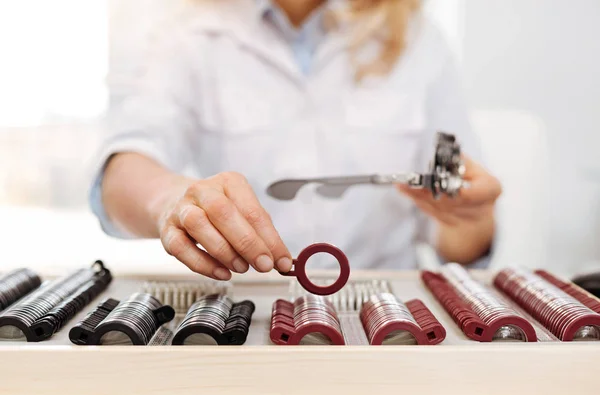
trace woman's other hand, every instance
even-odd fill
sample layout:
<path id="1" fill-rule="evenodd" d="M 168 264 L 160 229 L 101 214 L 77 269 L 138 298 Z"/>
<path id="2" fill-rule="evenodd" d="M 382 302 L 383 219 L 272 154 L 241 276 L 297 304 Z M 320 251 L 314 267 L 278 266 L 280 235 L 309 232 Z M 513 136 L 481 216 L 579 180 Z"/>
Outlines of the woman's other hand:
<path id="1" fill-rule="evenodd" d="M 454 198 L 442 196 L 437 200 L 433 198 L 431 191 L 411 189 L 406 186 L 399 186 L 400 191 L 413 200 L 417 207 L 436 220 L 439 226 L 438 243 L 438 250 L 447 260 L 462 263 L 469 263 L 480 257 L 488 251 L 494 234 L 494 211 L 495 203 L 503 191 L 499 180 L 488 172 L 479 164 L 465 156 L 464 160 L 466 171 L 464 178 L 469 184 L 468 188 L 461 189 L 459 195 Z"/>
<path id="2" fill-rule="evenodd" d="M 452 198 L 443 195 L 437 200 L 433 198 L 431 191 L 422 189 L 413 189 L 400 184 L 399 189 L 406 195 L 411 198 L 420 209 L 441 223 L 449 225 L 454 225 L 464 222 L 475 222 L 488 217 L 493 214 L 495 203 L 502 191 L 501 183 L 476 162 L 467 157 L 463 157 L 466 169 L 464 180 L 468 182 L 469 186 L 460 190 L 459 196 Z"/>

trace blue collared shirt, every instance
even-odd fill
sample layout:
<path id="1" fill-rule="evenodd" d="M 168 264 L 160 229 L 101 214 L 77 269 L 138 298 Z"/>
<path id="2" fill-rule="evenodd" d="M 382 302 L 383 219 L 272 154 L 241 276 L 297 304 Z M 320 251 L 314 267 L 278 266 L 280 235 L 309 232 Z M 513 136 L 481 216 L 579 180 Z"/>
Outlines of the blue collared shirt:
<path id="1" fill-rule="evenodd" d="M 326 33 L 324 26 L 325 3 L 311 13 L 301 26 L 297 28 L 291 24 L 285 12 L 275 3 L 271 0 L 257 0 L 258 6 L 258 17 L 261 18 L 275 29 L 288 43 L 292 50 L 297 63 L 304 75 L 309 75 L 311 68 L 312 60 L 318 46 L 323 40 Z"/>

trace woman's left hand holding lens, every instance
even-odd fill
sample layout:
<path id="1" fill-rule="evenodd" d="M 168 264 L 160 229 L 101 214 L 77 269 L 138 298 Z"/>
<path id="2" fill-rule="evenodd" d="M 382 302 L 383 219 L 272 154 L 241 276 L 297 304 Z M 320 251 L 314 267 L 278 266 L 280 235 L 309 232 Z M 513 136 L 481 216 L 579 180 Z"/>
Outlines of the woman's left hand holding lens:
<path id="1" fill-rule="evenodd" d="M 438 200 L 434 199 L 431 191 L 423 189 L 413 189 L 404 185 L 397 186 L 401 192 L 413 200 L 418 208 L 442 224 L 451 226 L 488 220 L 493 217 L 495 204 L 502 192 L 502 188 L 498 179 L 492 175 L 480 165 L 468 157 L 463 156 L 466 171 L 463 178 L 468 184 L 467 188 L 462 188 L 456 197 L 441 196 Z"/>

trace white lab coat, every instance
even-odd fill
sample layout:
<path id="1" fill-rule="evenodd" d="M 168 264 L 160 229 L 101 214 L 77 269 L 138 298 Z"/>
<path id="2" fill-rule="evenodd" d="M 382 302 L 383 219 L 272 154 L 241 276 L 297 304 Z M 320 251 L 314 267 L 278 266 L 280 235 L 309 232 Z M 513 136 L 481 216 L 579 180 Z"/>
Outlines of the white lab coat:
<path id="1" fill-rule="evenodd" d="M 140 73 L 135 77 L 112 76 L 113 101 L 107 131 L 107 139 L 98 161 L 99 175 L 106 160 L 115 152 L 133 151 L 145 154 L 178 173 L 190 167 L 199 178 L 227 171 L 238 171 L 246 176 L 293 255 L 314 241 L 336 244 L 348 255 L 353 268 L 402 269 L 415 267 L 415 245 L 417 241 L 431 240 L 432 226 L 410 201 L 391 187 L 354 187 L 340 200 L 330 200 L 318 196 L 309 188 L 302 189 L 296 200 L 289 202 L 276 201 L 264 193 L 268 184 L 281 178 L 363 174 L 423 170 L 433 151 L 433 134 L 437 129 L 457 134 L 466 154 L 479 159 L 478 143 L 470 128 L 457 74 L 450 51 L 439 31 L 422 16 L 415 18 L 406 52 L 390 75 L 381 78 L 369 77 L 360 86 L 354 83 L 353 68 L 348 59 L 348 38 L 343 31 L 328 34 L 315 55 L 311 74 L 306 76 L 300 72 L 286 43 L 254 16 L 255 0 L 227 0 L 200 12 L 188 12 L 151 45 L 150 59 L 140 59 Z M 104 214 L 97 191 L 92 193 L 92 202 L 105 230 L 114 234 L 119 233 Z M 332 267 L 332 261 L 322 260 L 317 263 L 326 268 Z"/>

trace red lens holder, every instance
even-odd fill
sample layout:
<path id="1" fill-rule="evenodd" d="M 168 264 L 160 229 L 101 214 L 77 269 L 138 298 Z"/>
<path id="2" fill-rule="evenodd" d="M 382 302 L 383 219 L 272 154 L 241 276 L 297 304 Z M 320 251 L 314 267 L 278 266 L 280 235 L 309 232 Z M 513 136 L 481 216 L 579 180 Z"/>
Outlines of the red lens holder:
<path id="1" fill-rule="evenodd" d="M 491 342 L 496 332 L 503 326 L 512 326 L 520 329 L 525 334 L 527 342 L 533 342 L 537 341 L 535 330 L 529 321 L 515 313 L 496 317 L 492 316 L 484 318 L 479 316 L 460 295 L 451 283 L 441 274 L 428 271 L 423 271 L 421 277 L 424 283 L 444 308 L 450 315 L 466 336 L 473 340 L 484 342 Z"/>
<path id="2" fill-rule="evenodd" d="M 377 296 L 372 298 L 372 302 L 365 303 L 360 312 L 362 327 L 371 345 L 382 345 L 387 336 L 397 330 L 407 331 L 413 336 L 419 345 L 434 345 L 440 343 L 445 339 L 446 331 L 429 309 L 419 300 L 411 300 L 404 305 L 391 294 L 384 294 L 390 296 L 383 303 L 377 302 Z M 297 299 L 293 303 L 288 301 L 279 299 L 273 304 L 271 320 L 270 338 L 273 343 L 279 345 L 299 345 L 306 335 L 319 333 L 329 338 L 332 345 L 346 345 L 339 319 L 332 304 L 320 296 L 308 295 Z M 396 311 L 400 306 L 404 307 L 404 315 Z M 384 307 L 391 306 L 391 310 Z"/>
<path id="3" fill-rule="evenodd" d="M 371 345 L 382 345 L 384 340 L 392 333 L 396 331 L 407 331 L 413 336 L 418 345 L 433 345 L 441 343 L 445 339 L 446 333 L 444 328 L 434 315 L 420 300 L 416 299 L 409 301 L 404 305 L 414 320 L 414 322 L 400 313 L 394 313 L 403 309 L 399 300 L 382 303 L 381 302 L 378 294 L 365 303 L 361 309 L 360 314 L 360 318 L 367 337 Z M 386 309 L 387 306 L 392 306 L 392 311 Z"/>
<path id="4" fill-rule="evenodd" d="M 550 273 L 544 270 L 536 270 L 535 273 L 536 274 L 576 299 L 596 313 L 600 314 L 600 300 L 596 297 L 572 282 L 567 282 L 562 280 Z"/>
<path id="5" fill-rule="evenodd" d="M 298 298 L 294 303 L 279 299 L 273 304 L 271 323 L 270 338 L 273 343 L 279 345 L 299 345 L 302 340 L 306 335 L 314 333 L 320 333 L 328 337 L 331 341 L 333 345 L 344 345 L 345 343 L 338 318 L 333 307 L 330 303 L 319 297 L 311 295 L 310 296 Z"/>
<path id="6" fill-rule="evenodd" d="M 600 328 L 600 301 L 572 283 L 566 282 L 543 270 L 532 272 L 520 269 L 507 268 L 499 272 L 494 279 L 494 285 L 520 306 L 561 341 L 574 341 L 580 329 L 587 326 Z"/>
<path id="7" fill-rule="evenodd" d="M 338 248 L 332 245 L 325 243 L 316 243 L 304 249 L 293 262 L 293 269 L 286 273 L 279 273 L 284 276 L 295 276 L 302 287 L 313 295 L 330 295 L 335 293 L 342 289 L 349 279 L 350 271 L 350 267 L 348 259 L 344 253 Z M 328 286 L 319 286 L 310 281 L 306 272 L 306 265 L 309 258 L 318 253 L 326 253 L 332 255 L 338 262 L 340 269 L 340 274 L 337 280 L 332 284 Z"/>

